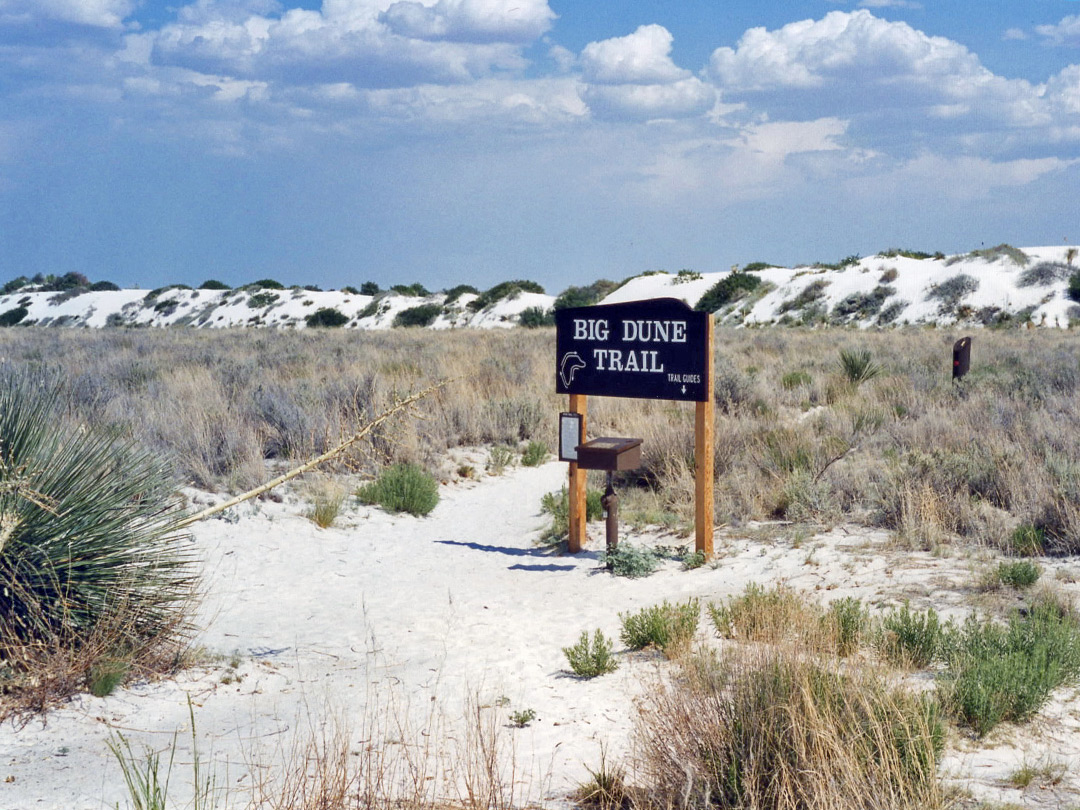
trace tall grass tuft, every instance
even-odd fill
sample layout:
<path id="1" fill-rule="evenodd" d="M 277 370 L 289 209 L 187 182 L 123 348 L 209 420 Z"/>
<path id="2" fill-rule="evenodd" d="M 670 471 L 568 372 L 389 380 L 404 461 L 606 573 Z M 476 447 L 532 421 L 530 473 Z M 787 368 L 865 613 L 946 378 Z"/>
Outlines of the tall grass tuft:
<path id="1" fill-rule="evenodd" d="M 648 691 L 641 701 L 636 733 L 641 754 L 640 770 L 651 806 L 853 810 L 871 807 L 895 810 L 927 810 L 943 806 L 936 765 L 944 743 L 944 728 L 936 702 L 891 686 L 886 676 L 873 669 L 822 663 L 791 648 L 739 649 L 723 660 L 688 665 L 683 676 Z"/>
<path id="2" fill-rule="evenodd" d="M 184 516 L 168 468 L 155 456 L 117 435 L 74 425 L 63 419 L 60 385 L 46 373 L 0 368 L 0 657 L 24 672 L 36 669 L 46 659 L 95 648 L 108 657 L 136 660 L 145 654 L 183 644 L 189 630 L 187 619 L 195 582 L 194 562 L 175 527 Z"/>
<path id="3" fill-rule="evenodd" d="M 884 367 L 873 361 L 870 350 L 841 350 L 838 363 L 842 375 L 852 384 L 857 386 L 879 376 L 884 372 Z"/>
<path id="4" fill-rule="evenodd" d="M 700 614 L 700 605 L 697 599 L 691 599 L 686 602 L 673 604 L 666 601 L 660 604 L 644 608 L 635 613 L 619 614 L 622 625 L 621 639 L 631 650 L 640 650 L 650 646 L 658 648 L 670 659 L 687 651 L 697 630 Z"/>

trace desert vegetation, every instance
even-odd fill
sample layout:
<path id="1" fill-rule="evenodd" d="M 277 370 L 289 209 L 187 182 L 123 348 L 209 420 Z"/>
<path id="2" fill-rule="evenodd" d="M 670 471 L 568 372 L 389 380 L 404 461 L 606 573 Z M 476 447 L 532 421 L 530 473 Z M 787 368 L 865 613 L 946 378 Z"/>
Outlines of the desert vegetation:
<path id="1" fill-rule="evenodd" d="M 878 333 L 722 330 L 717 339 L 716 511 L 720 524 L 775 518 L 823 524 L 847 521 L 886 528 L 914 547 L 932 548 L 957 538 L 1019 554 L 1027 546 L 1052 555 L 1080 549 L 1080 451 L 1076 392 L 1080 386 L 1080 352 L 1068 332 L 982 331 L 975 339 L 972 371 L 960 385 L 950 381 L 949 352 L 957 335 L 929 328 Z M 507 447 L 507 463 L 532 463 L 552 437 L 562 400 L 553 393 L 550 329 L 501 332 L 343 334 L 331 329 L 300 333 L 111 331 L 11 330 L 0 333 L 0 353 L 13 363 L 49 370 L 63 380 L 61 406 L 67 417 L 131 439 L 171 462 L 179 483 L 236 491 L 261 482 L 279 465 L 321 453 L 396 398 L 446 377 L 453 381 L 424 405 L 425 418 L 408 431 L 379 428 L 370 444 L 340 463 L 373 476 L 392 464 L 412 463 L 443 477 L 446 448 L 465 446 Z M 623 519 L 677 525 L 689 523 L 693 491 L 692 410 L 672 403 L 595 398 L 588 419 L 591 433 L 643 437 L 643 469 L 622 476 Z"/>

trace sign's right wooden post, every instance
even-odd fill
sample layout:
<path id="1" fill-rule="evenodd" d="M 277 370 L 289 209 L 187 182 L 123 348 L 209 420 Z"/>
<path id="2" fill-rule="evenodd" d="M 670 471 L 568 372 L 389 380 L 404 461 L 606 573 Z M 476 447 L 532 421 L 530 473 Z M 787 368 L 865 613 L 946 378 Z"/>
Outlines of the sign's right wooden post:
<path id="1" fill-rule="evenodd" d="M 696 402 L 695 425 L 695 549 L 709 559 L 713 558 L 714 506 L 713 486 L 714 474 L 714 442 L 715 420 L 714 372 L 714 323 L 711 315 L 707 318 L 706 335 L 707 358 L 706 375 L 707 399 Z"/>

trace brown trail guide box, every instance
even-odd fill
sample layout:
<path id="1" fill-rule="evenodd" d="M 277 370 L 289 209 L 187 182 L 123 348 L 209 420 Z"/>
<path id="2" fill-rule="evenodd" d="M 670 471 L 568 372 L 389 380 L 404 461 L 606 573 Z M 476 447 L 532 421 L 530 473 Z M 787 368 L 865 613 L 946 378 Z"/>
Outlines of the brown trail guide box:
<path id="1" fill-rule="evenodd" d="M 577 446 L 578 464 L 579 469 L 613 471 L 637 469 L 641 464 L 641 439 L 633 438 L 600 437 Z"/>

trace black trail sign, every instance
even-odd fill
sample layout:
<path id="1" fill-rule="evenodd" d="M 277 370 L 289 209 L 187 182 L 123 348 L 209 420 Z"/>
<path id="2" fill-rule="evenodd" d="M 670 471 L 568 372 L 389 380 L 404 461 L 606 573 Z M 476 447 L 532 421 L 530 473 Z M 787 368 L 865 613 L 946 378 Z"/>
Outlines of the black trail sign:
<path id="1" fill-rule="evenodd" d="M 703 402 L 709 399 L 707 325 L 709 314 L 692 310 L 681 300 L 665 298 L 647 301 L 564 309 L 555 312 L 557 334 L 556 387 L 558 393 Z"/>

